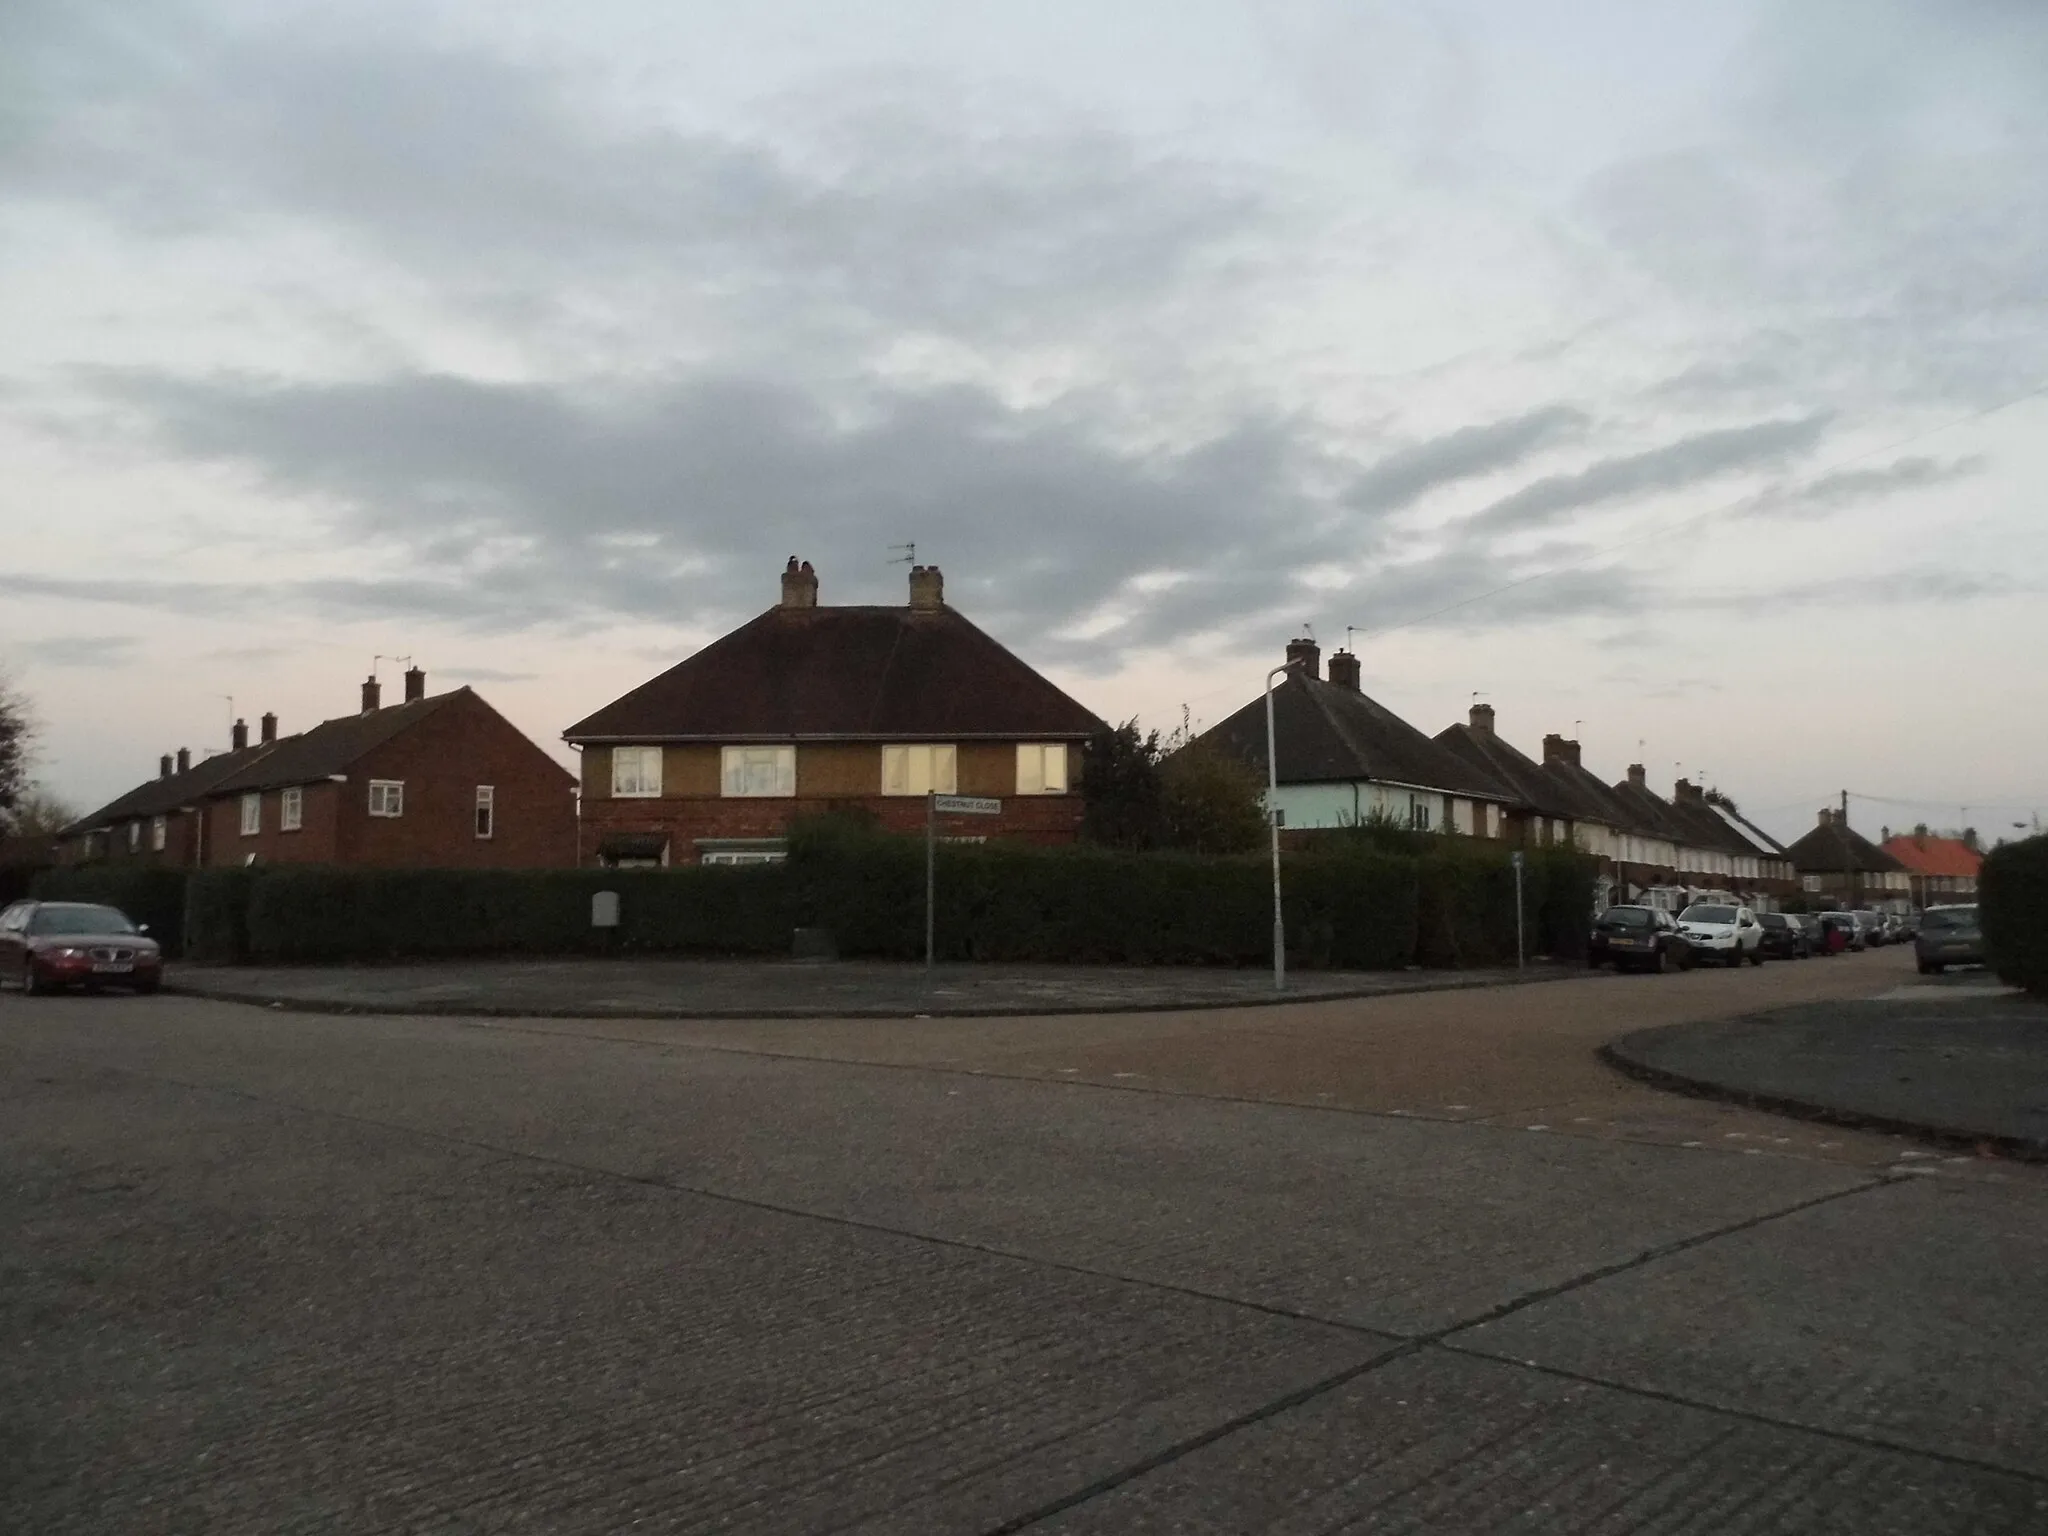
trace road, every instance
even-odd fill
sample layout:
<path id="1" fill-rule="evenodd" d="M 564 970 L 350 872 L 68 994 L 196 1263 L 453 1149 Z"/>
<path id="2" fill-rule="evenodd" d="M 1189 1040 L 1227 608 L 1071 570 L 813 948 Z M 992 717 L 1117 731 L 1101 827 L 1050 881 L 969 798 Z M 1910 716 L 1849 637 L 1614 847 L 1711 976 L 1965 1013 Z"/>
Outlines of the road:
<path id="1" fill-rule="evenodd" d="M 0 1508 L 20 1531 L 1061 1532 L 2043 1532 L 2048 1515 L 2048 1172 L 1666 1096 L 1610 1074 L 1591 1050 L 1627 1028 L 1913 985 L 1907 958 L 1883 952 L 1796 965 L 1223 1012 L 1003 1021 L 509 1021 L 296 1015 L 187 998 L 0 999 Z"/>

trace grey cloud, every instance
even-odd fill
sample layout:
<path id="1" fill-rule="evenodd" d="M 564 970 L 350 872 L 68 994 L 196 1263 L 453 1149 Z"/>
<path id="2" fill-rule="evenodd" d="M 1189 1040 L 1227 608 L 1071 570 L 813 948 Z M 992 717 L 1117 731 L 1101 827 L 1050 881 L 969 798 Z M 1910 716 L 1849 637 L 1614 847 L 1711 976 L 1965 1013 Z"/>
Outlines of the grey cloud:
<path id="1" fill-rule="evenodd" d="M 88 636 L 60 636 L 15 643 L 8 647 L 31 662 L 51 667 L 97 669 L 123 666 L 133 658 L 139 641 L 128 635 L 92 635 Z"/>
<path id="2" fill-rule="evenodd" d="M 1772 421 L 1697 433 L 1645 452 L 1600 460 L 1581 471 L 1544 477 L 1498 500 L 1466 522 L 1468 532 L 1507 532 L 1544 526 L 1573 511 L 1626 497 L 1655 495 L 1689 487 L 1728 473 L 1768 466 L 1811 450 L 1829 425 L 1827 416 L 1815 415 L 1800 419 Z"/>
<path id="3" fill-rule="evenodd" d="M 1963 480 L 1981 472 L 1987 461 L 1979 454 L 1948 460 L 1922 456 L 1903 457 L 1883 466 L 1840 470 L 1817 477 L 1802 484 L 1764 493 L 1746 510 L 1758 516 L 1805 512 L 1823 514 L 1895 494 Z"/>
<path id="4" fill-rule="evenodd" d="M 1345 499 L 1353 506 L 1369 512 L 1392 512 L 1408 506 L 1439 486 L 1512 468 L 1540 448 L 1585 432 L 1591 421 L 1583 412 L 1567 406 L 1550 406 L 1506 420 L 1463 428 L 1385 455 L 1356 479 Z"/>

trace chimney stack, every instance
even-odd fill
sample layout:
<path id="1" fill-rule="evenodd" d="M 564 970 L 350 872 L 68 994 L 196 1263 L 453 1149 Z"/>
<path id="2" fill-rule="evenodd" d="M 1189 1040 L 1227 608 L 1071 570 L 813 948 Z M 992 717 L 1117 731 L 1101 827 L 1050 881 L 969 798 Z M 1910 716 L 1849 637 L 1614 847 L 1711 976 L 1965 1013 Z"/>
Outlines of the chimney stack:
<path id="1" fill-rule="evenodd" d="M 817 607 L 818 579 L 809 561 L 799 562 L 792 554 L 782 574 L 780 606 L 784 608 L 805 609 Z"/>
<path id="2" fill-rule="evenodd" d="M 363 683 L 361 693 L 361 713 L 366 714 L 375 712 L 379 709 L 381 700 L 381 687 L 373 672 Z"/>
<path id="3" fill-rule="evenodd" d="M 1328 670 L 1328 681 L 1354 692 L 1361 692 L 1361 666 L 1357 657 L 1348 650 L 1341 649 L 1331 655 Z"/>
<path id="4" fill-rule="evenodd" d="M 190 749 L 181 747 L 176 753 L 176 771 L 181 774 L 189 772 L 191 765 Z"/>
<path id="5" fill-rule="evenodd" d="M 909 571 L 909 606 L 913 609 L 930 610 L 944 607 L 942 575 L 939 566 L 914 566 Z"/>
<path id="6" fill-rule="evenodd" d="M 1304 636 L 1288 642 L 1286 649 L 1286 661 L 1288 666 L 1304 676 L 1320 679 L 1320 648 L 1312 638 Z"/>
<path id="7" fill-rule="evenodd" d="M 1476 703 L 1471 706 L 1469 713 L 1469 727 L 1473 732 L 1490 736 L 1495 733 L 1496 712 L 1494 706 L 1484 703 Z"/>
<path id="8" fill-rule="evenodd" d="M 170 778 L 173 773 L 173 758 L 171 754 L 165 753 L 160 756 L 160 778 Z"/>
<path id="9" fill-rule="evenodd" d="M 1818 825 L 1824 829 L 1835 824 L 1835 814 L 1832 808 L 1824 807 L 1818 811 Z"/>
<path id="10" fill-rule="evenodd" d="M 410 703 L 422 700 L 425 696 L 426 675 L 422 669 L 416 666 L 410 666 L 404 674 L 404 694 L 405 702 Z"/>
<path id="11" fill-rule="evenodd" d="M 263 744 L 273 744 L 277 738 L 278 719 L 274 712 L 266 712 L 260 717 L 260 739 Z"/>
<path id="12" fill-rule="evenodd" d="M 1699 802 L 1704 800 L 1703 791 L 1686 779 L 1680 778 L 1675 782 L 1673 798 L 1675 802 Z"/>
<path id="13" fill-rule="evenodd" d="M 240 751 L 247 749 L 249 743 L 248 728 L 245 721 L 238 718 L 233 724 L 231 731 L 231 750 Z"/>
<path id="14" fill-rule="evenodd" d="M 1580 745 L 1576 740 L 1564 738 L 1561 734 L 1549 734 L 1543 739 L 1544 762 L 1562 762 L 1575 767 L 1581 766 L 1581 756 Z"/>
<path id="15" fill-rule="evenodd" d="M 1646 788 L 1646 768 L 1642 763 L 1628 765 L 1627 778 L 1630 785 L 1637 788 Z"/>

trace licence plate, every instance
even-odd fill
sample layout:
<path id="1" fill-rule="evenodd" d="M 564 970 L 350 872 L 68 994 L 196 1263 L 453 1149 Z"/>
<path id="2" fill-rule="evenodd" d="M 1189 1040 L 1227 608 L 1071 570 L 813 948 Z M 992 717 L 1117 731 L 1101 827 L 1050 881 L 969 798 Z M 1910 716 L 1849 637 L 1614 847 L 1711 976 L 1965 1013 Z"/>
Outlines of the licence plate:
<path id="1" fill-rule="evenodd" d="M 111 962 L 95 962 L 91 968 L 95 974 L 123 974 L 132 972 L 134 968 L 132 963 Z"/>

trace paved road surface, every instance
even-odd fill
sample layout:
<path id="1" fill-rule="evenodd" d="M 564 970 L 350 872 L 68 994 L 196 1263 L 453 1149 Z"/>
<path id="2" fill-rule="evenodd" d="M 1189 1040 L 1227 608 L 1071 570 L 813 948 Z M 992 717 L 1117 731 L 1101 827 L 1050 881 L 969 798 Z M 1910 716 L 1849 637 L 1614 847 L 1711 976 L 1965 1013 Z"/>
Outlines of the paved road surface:
<path id="1" fill-rule="evenodd" d="M 1593 1064 L 1590 1045 L 1632 1026 L 1892 987 L 1906 975 L 1883 953 L 1796 966 L 1162 1018 L 825 1024 L 545 1023 L 287 1015 L 194 999 L 0 999 L 0 1507 L 21 1531 L 1108 1532 L 1164 1531 L 2043 1532 L 2048 1520 L 2048 1174 L 1659 1095 Z"/>

